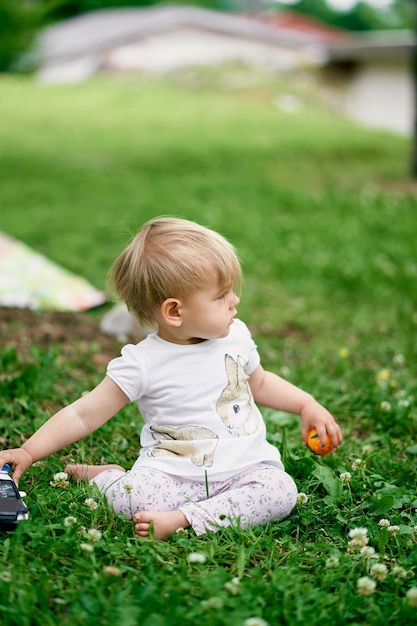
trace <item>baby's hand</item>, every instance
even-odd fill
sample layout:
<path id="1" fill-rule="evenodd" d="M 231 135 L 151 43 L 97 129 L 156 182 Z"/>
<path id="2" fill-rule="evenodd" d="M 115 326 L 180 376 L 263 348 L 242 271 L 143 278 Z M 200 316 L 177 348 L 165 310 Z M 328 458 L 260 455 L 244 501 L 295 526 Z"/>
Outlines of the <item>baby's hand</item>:
<path id="1" fill-rule="evenodd" d="M 301 411 L 302 431 L 301 430 L 303 444 L 307 444 L 307 436 L 311 428 L 315 427 L 322 447 L 324 447 L 326 443 L 326 433 L 330 437 L 333 451 L 342 443 L 343 437 L 342 431 L 332 415 L 321 405 L 314 400 L 305 405 Z"/>
<path id="2" fill-rule="evenodd" d="M 32 457 L 24 448 L 13 449 L 7 450 L 0 452 L 0 470 L 6 463 L 13 469 L 13 478 L 16 484 L 18 484 L 18 482 L 23 473 L 32 465 L 33 461 Z"/>

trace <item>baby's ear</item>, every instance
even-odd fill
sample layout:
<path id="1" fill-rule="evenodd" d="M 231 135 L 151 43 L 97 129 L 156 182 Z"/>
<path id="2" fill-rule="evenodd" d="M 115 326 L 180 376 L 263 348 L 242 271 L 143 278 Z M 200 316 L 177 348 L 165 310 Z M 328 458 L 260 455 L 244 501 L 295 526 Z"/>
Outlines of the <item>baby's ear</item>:
<path id="1" fill-rule="evenodd" d="M 173 298 L 167 298 L 162 304 L 160 310 L 161 315 L 164 322 L 169 325 L 177 327 L 181 326 L 182 320 L 181 309 L 182 305 L 181 300 Z"/>

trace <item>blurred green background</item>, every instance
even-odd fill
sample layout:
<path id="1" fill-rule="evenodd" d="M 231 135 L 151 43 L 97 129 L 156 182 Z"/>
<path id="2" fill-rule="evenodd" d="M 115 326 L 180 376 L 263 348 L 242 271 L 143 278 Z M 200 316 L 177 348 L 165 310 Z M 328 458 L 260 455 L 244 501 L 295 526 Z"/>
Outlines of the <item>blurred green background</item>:
<path id="1" fill-rule="evenodd" d="M 276 329 L 292 324 L 314 337 L 346 344 L 353 337 L 384 335 L 404 337 L 403 350 L 414 353 L 415 347 L 411 337 L 416 325 L 416 187 L 408 177 L 411 144 L 409 139 L 382 132 L 365 130 L 321 108 L 309 94 L 303 94 L 305 105 L 298 113 L 286 114 L 273 105 L 275 95 L 288 87 L 282 79 L 250 74 L 244 89 L 225 89 L 225 72 L 229 79 L 243 68 L 204 69 L 182 78 L 100 78 L 78 85 L 44 86 L 27 77 L 1 77 L 0 182 L 1 230 L 20 239 L 67 268 L 86 277 L 98 287 L 105 288 L 107 270 L 124 245 L 144 221 L 155 215 L 173 214 L 198 221 L 223 233 L 238 247 L 245 270 L 246 285 L 239 313 L 251 323 L 269 325 Z"/>

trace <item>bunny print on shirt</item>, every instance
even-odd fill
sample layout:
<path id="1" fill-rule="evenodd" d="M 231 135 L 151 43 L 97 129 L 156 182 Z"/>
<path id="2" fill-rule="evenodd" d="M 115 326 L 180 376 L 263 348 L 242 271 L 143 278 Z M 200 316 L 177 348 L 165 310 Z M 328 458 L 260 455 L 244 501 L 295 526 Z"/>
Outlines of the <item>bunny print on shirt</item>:
<path id="1" fill-rule="evenodd" d="M 216 403 L 216 410 L 233 438 L 251 435 L 256 431 L 257 425 L 256 415 L 253 411 L 254 401 L 248 382 L 248 377 L 245 371 L 246 361 L 238 355 L 236 361 L 231 355 L 225 354 L 225 365 L 228 381 Z M 194 465 L 209 467 L 213 465 L 214 455 L 218 439 L 217 434 L 210 429 L 197 425 L 174 427 L 167 425 L 162 425 L 151 428 L 153 436 L 157 441 L 151 452 L 152 456 L 172 456 L 189 458 Z"/>

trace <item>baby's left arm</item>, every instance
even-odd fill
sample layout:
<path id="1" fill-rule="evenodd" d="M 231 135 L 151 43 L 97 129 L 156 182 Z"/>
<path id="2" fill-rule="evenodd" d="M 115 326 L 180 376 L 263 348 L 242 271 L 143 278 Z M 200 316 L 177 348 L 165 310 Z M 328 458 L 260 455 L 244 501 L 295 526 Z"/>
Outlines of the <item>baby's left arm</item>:
<path id="1" fill-rule="evenodd" d="M 326 432 L 330 437 L 333 449 L 337 448 L 343 440 L 342 431 L 332 415 L 309 394 L 275 374 L 265 370 L 260 364 L 248 379 L 255 402 L 267 407 L 300 415 L 302 424 L 301 434 L 303 443 L 306 444 L 308 432 L 312 427 L 316 428 L 321 444 L 325 446 Z"/>

